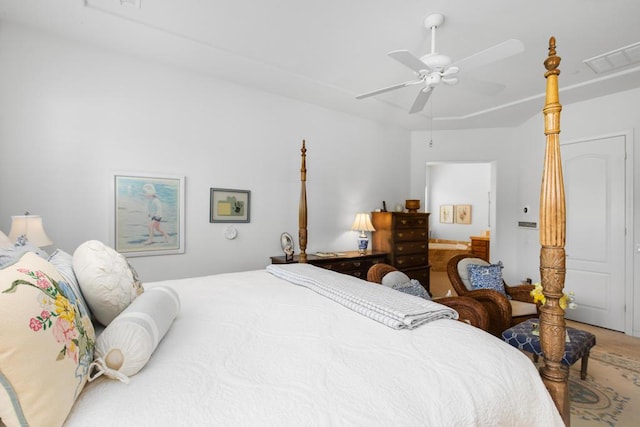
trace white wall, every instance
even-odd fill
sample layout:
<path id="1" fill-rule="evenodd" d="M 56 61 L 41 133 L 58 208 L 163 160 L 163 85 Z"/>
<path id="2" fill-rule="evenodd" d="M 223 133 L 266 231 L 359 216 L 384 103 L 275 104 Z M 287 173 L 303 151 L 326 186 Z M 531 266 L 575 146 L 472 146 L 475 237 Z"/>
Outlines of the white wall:
<path id="1" fill-rule="evenodd" d="M 492 242 L 491 255 L 493 260 L 503 260 L 505 264 L 505 277 L 508 282 L 516 283 L 527 276 L 539 281 L 539 230 L 524 229 L 517 226 L 518 221 L 531 221 L 538 222 L 540 189 L 545 145 L 544 127 L 542 114 L 538 113 L 522 125 L 513 129 L 477 130 L 450 132 L 434 132 L 434 147 L 428 147 L 429 136 L 428 132 L 415 132 L 412 136 L 411 171 L 411 193 L 418 196 L 423 191 L 425 183 L 425 169 L 427 162 L 445 161 L 449 162 L 486 161 L 496 160 L 496 229 L 491 229 Z M 636 89 L 595 99 L 563 106 L 561 121 L 561 141 L 571 141 L 630 131 L 633 136 L 640 127 L 640 118 L 636 106 L 640 104 L 640 89 Z M 640 253 L 634 250 L 640 241 L 640 197 L 636 196 L 640 190 L 640 174 L 635 173 L 633 179 L 634 184 L 632 229 L 626 232 L 632 237 L 630 266 L 633 289 L 629 294 L 633 301 L 634 310 L 629 315 L 633 335 L 640 337 Z M 636 169 L 640 165 L 640 149 L 634 141 L 631 155 Z M 523 214 L 523 206 L 529 206 L 529 213 Z"/>
<path id="2" fill-rule="evenodd" d="M 640 118 L 637 107 L 640 103 L 640 89 L 632 90 L 582 102 L 564 105 L 561 115 L 561 142 L 577 141 L 595 137 L 631 132 L 633 152 L 627 153 L 634 163 L 634 169 L 640 168 L 640 148 L 635 140 L 640 124 Z M 542 115 L 534 117 L 518 128 L 516 142 L 521 160 L 518 196 L 521 204 L 532 201 L 531 205 L 533 209 L 532 217 L 537 219 L 539 215 L 539 196 L 545 140 L 543 133 Z M 633 216 L 630 229 L 626 229 L 630 242 L 629 248 L 630 254 L 629 267 L 634 290 L 628 294 L 633 300 L 634 311 L 628 315 L 632 318 L 631 326 L 633 335 L 640 336 L 640 274 L 640 253 L 634 249 L 640 240 L 640 197 L 637 196 L 640 191 L 640 174 L 634 172 Z M 539 253 L 539 242 L 537 231 L 518 230 L 518 249 L 519 265 L 523 271 L 528 271 L 538 277 Z M 559 99 L 562 104 L 562 91 Z"/>
<path id="3" fill-rule="evenodd" d="M 430 230 L 431 238 L 436 239 L 456 240 L 470 242 L 470 236 L 480 236 L 483 231 L 489 229 L 489 201 L 488 197 L 490 192 L 491 172 L 490 164 L 484 163 L 440 163 L 427 165 L 427 207 L 432 214 L 430 218 Z M 471 224 L 440 223 L 440 209 L 441 205 L 471 205 Z"/>
<path id="4" fill-rule="evenodd" d="M 309 251 L 356 249 L 356 232 L 349 230 L 356 212 L 378 209 L 383 199 L 392 205 L 407 198 L 409 142 L 409 132 L 178 69 L 171 68 L 21 27 L 0 24 L 0 201 L 0 229 L 8 233 L 10 216 L 28 211 L 41 215 L 55 246 L 72 253 L 77 245 L 90 238 L 112 243 L 109 221 L 113 200 L 110 184 L 114 170 L 186 176 L 186 254 L 130 258 L 144 281 L 259 268 L 269 263 L 269 256 L 281 254 L 279 234 L 286 231 L 297 237 L 301 139 L 307 139 L 309 219 Z M 223 235 L 226 224 L 209 224 L 209 188 L 214 187 L 251 190 L 251 223 L 235 225 L 239 232 L 237 240 L 227 241 Z"/>
<path id="5" fill-rule="evenodd" d="M 480 162 L 492 164 L 490 182 L 493 203 L 491 207 L 492 211 L 491 230 L 491 257 L 493 261 L 503 261 L 505 278 L 512 283 L 518 283 L 522 278 L 517 266 L 517 258 L 514 248 L 516 244 L 514 229 L 517 225 L 515 206 L 517 186 L 518 164 L 513 159 L 517 158 L 512 129 L 479 129 L 481 130 L 433 131 L 433 145 L 429 147 L 430 132 L 413 132 L 412 137 L 412 151 L 410 167 L 411 173 L 411 195 L 424 199 L 425 180 L 427 164 L 439 162 Z M 438 213 L 433 211 L 434 207 L 431 207 L 432 213 L 430 221 L 432 225 L 438 220 Z"/>

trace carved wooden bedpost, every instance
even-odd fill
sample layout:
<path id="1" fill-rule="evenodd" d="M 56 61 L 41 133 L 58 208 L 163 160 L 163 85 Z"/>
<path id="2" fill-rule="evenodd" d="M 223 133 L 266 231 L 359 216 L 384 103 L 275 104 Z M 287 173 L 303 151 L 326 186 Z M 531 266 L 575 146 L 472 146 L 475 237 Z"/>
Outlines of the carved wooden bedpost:
<path id="1" fill-rule="evenodd" d="M 302 143 L 301 154 L 301 190 L 299 208 L 299 244 L 300 248 L 299 261 L 301 263 L 307 263 L 307 257 L 306 251 L 307 243 L 307 209 L 306 186 L 306 152 L 305 139 Z"/>
<path id="2" fill-rule="evenodd" d="M 570 406 L 568 390 L 568 370 L 561 362 L 565 347 L 565 326 L 564 311 L 559 304 L 559 300 L 562 296 L 565 278 L 565 243 L 566 219 L 565 200 L 559 138 L 561 105 L 558 94 L 558 81 L 560 57 L 556 56 L 556 41 L 554 36 L 549 39 L 549 57 L 545 60 L 546 96 L 545 105 L 543 110 L 546 140 L 546 148 L 542 180 L 540 214 L 540 269 L 543 292 L 546 299 L 545 305 L 541 307 L 540 326 L 541 347 L 544 354 L 544 365 L 541 369 L 541 376 L 555 403 L 566 425 L 570 425 Z"/>

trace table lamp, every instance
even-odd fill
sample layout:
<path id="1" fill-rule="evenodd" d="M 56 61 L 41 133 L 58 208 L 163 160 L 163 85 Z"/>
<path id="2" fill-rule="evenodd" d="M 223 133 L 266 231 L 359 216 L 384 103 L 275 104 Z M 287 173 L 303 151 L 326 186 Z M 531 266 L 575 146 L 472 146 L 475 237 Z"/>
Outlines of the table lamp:
<path id="1" fill-rule="evenodd" d="M 37 247 L 43 247 L 53 244 L 52 240 L 47 235 L 44 229 L 41 215 L 32 215 L 27 212 L 24 215 L 12 216 L 12 223 L 8 238 L 13 242 L 16 242 L 20 236 L 25 236 L 30 243 Z"/>
<path id="2" fill-rule="evenodd" d="M 367 231 L 376 231 L 372 224 L 368 213 L 357 213 L 355 219 L 351 228 L 353 230 L 360 231 L 360 235 L 358 237 L 358 249 L 361 254 L 366 253 L 368 245 L 369 240 L 366 234 Z"/>

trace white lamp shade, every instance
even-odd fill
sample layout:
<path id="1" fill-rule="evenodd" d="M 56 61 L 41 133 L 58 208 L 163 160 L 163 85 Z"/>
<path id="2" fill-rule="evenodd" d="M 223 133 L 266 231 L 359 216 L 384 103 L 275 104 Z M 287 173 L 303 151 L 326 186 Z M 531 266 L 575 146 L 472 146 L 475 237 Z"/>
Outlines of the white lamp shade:
<path id="1" fill-rule="evenodd" d="M 369 214 L 365 213 L 357 213 L 354 222 L 351 228 L 352 230 L 363 231 L 376 231 L 372 224 L 370 218 Z"/>
<path id="2" fill-rule="evenodd" d="M 28 241 L 35 246 L 40 247 L 48 246 L 52 244 L 52 240 L 48 237 L 44 229 L 41 216 L 37 215 L 22 215 L 18 216 L 12 216 L 12 223 L 9 238 L 14 243 L 21 235 L 25 235 Z"/>

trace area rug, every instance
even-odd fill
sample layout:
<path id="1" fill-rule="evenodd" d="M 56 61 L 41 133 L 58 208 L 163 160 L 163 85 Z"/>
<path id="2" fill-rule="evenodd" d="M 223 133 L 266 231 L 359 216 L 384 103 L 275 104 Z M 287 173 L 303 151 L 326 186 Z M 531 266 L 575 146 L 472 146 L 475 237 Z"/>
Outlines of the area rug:
<path id="1" fill-rule="evenodd" d="M 617 426 L 625 427 L 640 426 L 640 362 L 597 350 L 595 347 L 590 354 L 587 377 L 584 381 L 580 379 L 580 361 L 574 364 L 570 371 L 569 384 L 569 390 L 571 405 L 571 427 Z"/>

